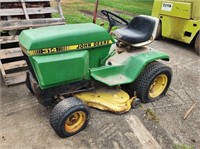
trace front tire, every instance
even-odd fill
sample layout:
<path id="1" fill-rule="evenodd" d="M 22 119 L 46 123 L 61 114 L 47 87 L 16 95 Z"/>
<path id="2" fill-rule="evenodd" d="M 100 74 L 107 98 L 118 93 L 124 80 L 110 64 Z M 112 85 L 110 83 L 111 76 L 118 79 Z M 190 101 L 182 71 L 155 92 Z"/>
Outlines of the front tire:
<path id="1" fill-rule="evenodd" d="M 86 105 L 80 100 L 76 98 L 72 97 L 65 99 L 57 104 L 54 108 L 50 117 L 50 123 L 52 127 L 59 136 L 63 138 L 65 137 L 69 137 L 76 134 L 81 131 L 87 126 L 89 118 L 89 107 Z"/>
<path id="2" fill-rule="evenodd" d="M 152 102 L 163 97 L 167 91 L 171 82 L 172 75 L 172 71 L 170 68 L 163 64 L 159 62 L 155 61 L 147 65 L 138 77 L 129 87 L 130 94 L 133 94 L 136 90 L 137 96 L 138 98 L 142 100 L 142 102 Z"/>

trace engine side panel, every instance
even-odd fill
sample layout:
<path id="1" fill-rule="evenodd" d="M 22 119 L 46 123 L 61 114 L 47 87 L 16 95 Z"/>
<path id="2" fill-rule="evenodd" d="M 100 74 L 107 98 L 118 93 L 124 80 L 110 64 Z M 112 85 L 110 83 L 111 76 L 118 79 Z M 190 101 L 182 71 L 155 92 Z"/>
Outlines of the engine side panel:
<path id="1" fill-rule="evenodd" d="M 65 53 L 52 55 L 34 56 L 30 58 L 32 65 L 41 88 L 43 89 L 64 83 L 68 83 L 86 79 L 89 77 L 89 52 L 87 51 L 81 51 L 77 52 L 73 52 Z"/>

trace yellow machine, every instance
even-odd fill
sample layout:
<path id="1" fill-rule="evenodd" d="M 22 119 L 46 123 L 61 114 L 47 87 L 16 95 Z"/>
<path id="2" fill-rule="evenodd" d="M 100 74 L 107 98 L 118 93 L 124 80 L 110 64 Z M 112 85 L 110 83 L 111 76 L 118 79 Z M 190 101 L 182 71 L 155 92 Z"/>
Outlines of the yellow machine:
<path id="1" fill-rule="evenodd" d="M 124 113 L 130 110 L 132 106 L 133 107 L 136 107 L 132 104 L 135 104 L 138 100 L 135 96 L 131 98 L 130 97 L 127 93 L 119 88 L 113 88 L 105 87 L 99 89 L 86 92 L 80 93 L 75 94 L 74 96 L 80 99 L 86 103 L 87 103 L 88 106 L 103 110 L 109 111 L 120 114 L 120 113 Z"/>
<path id="2" fill-rule="evenodd" d="M 177 40 L 186 43 L 190 44 L 194 44 L 195 50 L 198 55 L 200 55 L 200 10 L 199 8 L 200 4 L 200 0 L 154 0 L 154 3 L 152 12 L 152 16 L 154 16 L 160 18 L 160 28 L 158 31 L 158 36 L 161 35 L 168 38 Z"/>

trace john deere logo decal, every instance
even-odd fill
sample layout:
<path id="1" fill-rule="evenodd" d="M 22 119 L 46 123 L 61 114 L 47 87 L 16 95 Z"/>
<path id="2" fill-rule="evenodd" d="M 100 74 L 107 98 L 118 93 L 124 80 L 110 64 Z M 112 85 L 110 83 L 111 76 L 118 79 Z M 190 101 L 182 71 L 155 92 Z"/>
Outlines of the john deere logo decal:
<path id="1" fill-rule="evenodd" d="M 32 56 L 35 55 L 47 54 L 51 53 L 64 52 L 64 51 L 77 50 L 90 48 L 102 46 L 107 45 L 109 45 L 113 43 L 111 40 L 104 40 L 106 41 L 101 41 L 97 42 L 87 43 L 75 45 L 61 47 L 53 48 L 47 48 L 38 50 L 34 50 L 26 51 L 24 52 L 28 52 L 28 54 Z"/>
<path id="2" fill-rule="evenodd" d="M 112 41 L 111 40 L 107 40 L 105 41 L 95 42 L 91 43 L 81 44 L 78 45 L 77 49 L 81 49 L 95 47 L 105 45 L 112 44 Z"/>

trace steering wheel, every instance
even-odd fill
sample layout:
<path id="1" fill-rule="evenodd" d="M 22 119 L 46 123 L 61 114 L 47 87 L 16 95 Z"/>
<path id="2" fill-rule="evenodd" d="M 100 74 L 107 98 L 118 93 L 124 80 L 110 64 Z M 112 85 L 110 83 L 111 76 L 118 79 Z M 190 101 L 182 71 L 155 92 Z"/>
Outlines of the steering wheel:
<path id="1" fill-rule="evenodd" d="M 125 26 L 129 24 L 128 21 L 127 21 L 116 14 L 112 12 L 105 10 L 101 10 L 102 14 L 105 14 L 103 15 L 107 16 L 109 23 L 109 24 L 108 32 L 110 32 L 113 26 Z"/>

